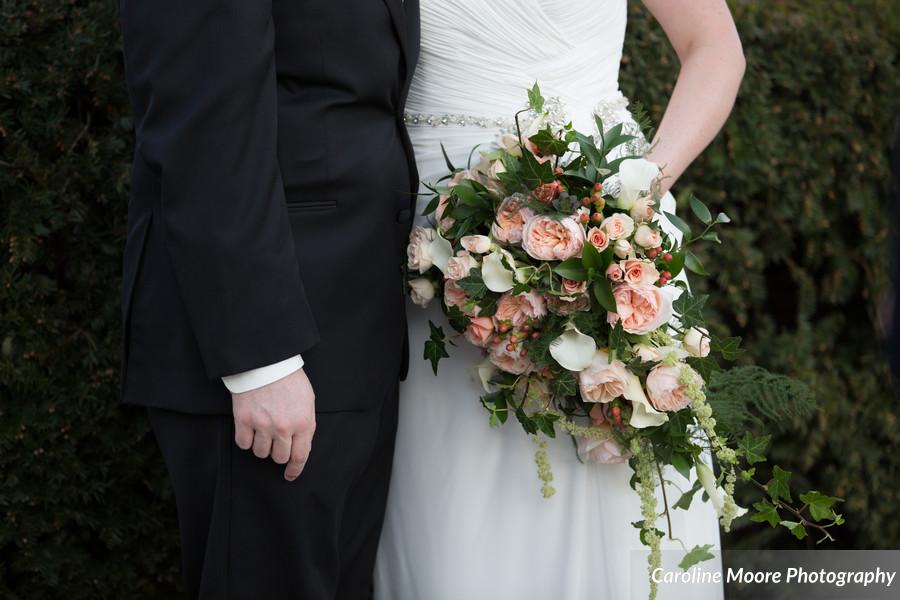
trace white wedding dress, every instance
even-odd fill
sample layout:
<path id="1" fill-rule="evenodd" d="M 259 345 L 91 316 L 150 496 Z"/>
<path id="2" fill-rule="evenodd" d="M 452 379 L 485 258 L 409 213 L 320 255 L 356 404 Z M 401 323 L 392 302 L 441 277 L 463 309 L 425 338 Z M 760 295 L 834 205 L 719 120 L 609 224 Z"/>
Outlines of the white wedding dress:
<path id="1" fill-rule="evenodd" d="M 498 430 L 488 427 L 488 414 L 479 403 L 482 387 L 473 380 L 471 369 L 483 359 L 478 349 L 461 342 L 440 365 L 437 377 L 421 355 L 429 319 L 450 329 L 435 302 L 427 309 L 408 305 L 411 352 L 410 376 L 401 387 L 399 423 L 390 495 L 375 573 L 375 600 L 618 600 L 648 598 L 647 553 L 631 523 L 641 519 L 639 496 L 628 486 L 632 472 L 627 465 L 580 464 L 568 434 L 550 441 L 548 452 L 554 475 L 555 497 L 543 499 L 533 457 L 536 446 L 513 419 Z M 593 133 L 595 109 L 609 126 L 619 121 L 635 126 L 617 84 L 626 24 L 626 0 L 421 0 L 422 54 L 407 106 L 407 118 L 422 181 L 434 181 L 447 172 L 441 152 L 441 143 L 456 166 L 465 166 L 472 147 L 487 148 L 526 101 L 526 89 L 538 80 L 546 97 L 558 97 L 577 130 Z M 712 544 L 716 560 L 704 563 L 707 569 L 719 570 L 719 533 L 716 515 L 698 493 L 689 511 L 672 511 L 673 531 L 689 549 L 698 544 Z M 709 600 L 722 598 L 721 586 L 661 586 L 659 599 Z M 664 559 L 681 560 L 681 545 L 664 539 Z M 684 490 L 691 484 L 673 471 L 666 476 Z M 668 486 L 670 504 L 680 496 L 678 489 Z M 667 195 L 663 209 L 674 212 L 674 201 Z"/>

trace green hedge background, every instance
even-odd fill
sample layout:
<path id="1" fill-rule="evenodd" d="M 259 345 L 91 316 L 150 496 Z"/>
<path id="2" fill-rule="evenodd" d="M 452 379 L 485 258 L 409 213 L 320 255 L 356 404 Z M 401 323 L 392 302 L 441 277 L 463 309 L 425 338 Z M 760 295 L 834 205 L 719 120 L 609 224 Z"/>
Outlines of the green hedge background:
<path id="1" fill-rule="evenodd" d="M 132 138 L 114 0 L 14 0 L 0 4 L 0 443 L 0 596 L 8 599 L 174 597 L 180 586 L 173 497 L 141 411 L 126 410 L 117 404 L 119 324 L 118 289 Z M 878 299 L 887 288 L 887 223 L 888 148 L 899 107 L 900 10 L 895 1 L 737 0 L 732 2 L 749 65 L 736 109 L 724 131 L 680 183 L 717 209 L 726 209 L 737 223 L 724 231 L 724 251 L 707 257 L 715 276 L 694 286 L 715 295 L 708 315 L 718 326 L 744 336 L 749 353 L 743 359 L 802 379 L 814 388 L 822 411 L 777 437 L 772 456 L 810 486 L 845 497 L 848 524 L 837 533 L 841 548 L 900 548 L 898 393 L 890 389 L 876 323 Z M 678 64 L 662 33 L 640 4 L 633 0 L 622 82 L 626 94 L 647 104 L 658 121 Z M 725 538 L 730 547 L 799 547 L 774 530 L 744 527 Z"/>

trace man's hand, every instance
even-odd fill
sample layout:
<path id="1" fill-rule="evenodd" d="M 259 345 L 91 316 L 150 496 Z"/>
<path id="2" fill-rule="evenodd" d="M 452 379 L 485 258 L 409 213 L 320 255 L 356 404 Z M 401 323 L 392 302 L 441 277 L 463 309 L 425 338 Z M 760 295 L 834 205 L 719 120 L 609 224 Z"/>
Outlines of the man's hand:
<path id="1" fill-rule="evenodd" d="M 284 475 L 289 482 L 295 480 L 303 470 L 308 458 L 315 429 L 315 394 L 303 368 L 270 384 L 248 392 L 232 395 L 233 412 L 235 423 L 235 442 L 241 449 L 248 450 L 252 448 L 255 455 L 260 458 L 271 457 L 277 464 L 287 464 Z"/>

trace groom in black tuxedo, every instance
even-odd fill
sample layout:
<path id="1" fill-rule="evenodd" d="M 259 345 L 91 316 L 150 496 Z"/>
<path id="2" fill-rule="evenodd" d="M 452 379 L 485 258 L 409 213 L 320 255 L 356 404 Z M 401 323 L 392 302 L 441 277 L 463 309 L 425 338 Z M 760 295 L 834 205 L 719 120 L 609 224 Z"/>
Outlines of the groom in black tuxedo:
<path id="1" fill-rule="evenodd" d="M 136 140 L 124 264 L 122 397 L 126 403 L 145 406 L 175 487 L 187 588 L 191 598 L 361 599 L 367 597 L 386 499 L 397 416 L 397 385 L 406 361 L 403 284 L 400 270 L 418 185 L 410 143 L 402 123 L 402 111 L 418 53 L 418 1 L 409 0 L 119 0 L 127 79 L 135 117 Z"/>

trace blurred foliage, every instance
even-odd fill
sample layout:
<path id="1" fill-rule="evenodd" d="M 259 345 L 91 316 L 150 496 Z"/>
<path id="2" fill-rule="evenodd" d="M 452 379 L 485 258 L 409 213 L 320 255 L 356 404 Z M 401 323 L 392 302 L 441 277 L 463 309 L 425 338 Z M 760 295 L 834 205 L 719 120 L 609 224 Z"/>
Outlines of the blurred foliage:
<path id="1" fill-rule="evenodd" d="M 120 54 L 115 4 L 112 0 L 11 0 L 0 4 L 0 376 L 0 594 L 9 599 L 174 597 L 179 586 L 177 537 L 171 489 L 142 413 L 118 406 L 119 274 L 132 136 Z M 847 523 L 838 538 L 845 547 L 897 547 L 900 543 L 900 496 L 897 485 L 897 392 L 891 392 L 875 325 L 875 300 L 887 283 L 887 145 L 898 108 L 897 50 L 900 39 L 896 3 L 891 0 L 732 2 L 750 63 L 735 113 L 721 135 L 678 185 L 730 214 L 737 223 L 723 232 L 726 244 L 712 281 L 694 281 L 698 290 L 714 293 L 708 316 L 722 329 L 744 336 L 749 352 L 744 359 L 811 384 L 822 410 L 777 439 L 771 457 L 822 492 L 848 497 Z M 658 122 L 678 67 L 661 29 L 633 1 L 623 72 L 623 90 L 646 104 Z M 731 545 L 797 546 L 756 526 L 727 537 Z"/>
<path id="2" fill-rule="evenodd" d="M 898 66 L 900 5 L 892 0 L 822 2 L 818 0 L 758 1 L 731 1 L 749 65 L 733 115 L 711 146 L 678 182 L 676 192 L 692 191 L 715 209 L 726 211 L 736 223 L 722 230 L 723 247 L 706 247 L 702 257 L 714 279 L 691 281 L 698 293 L 711 293 L 706 315 L 721 334 L 741 335 L 748 352 L 739 360 L 794 377 L 812 387 L 820 409 L 813 417 L 777 427 L 770 459 L 793 473 L 796 484 L 848 499 L 841 507 L 849 523 L 835 532 L 840 548 L 900 548 L 900 465 L 898 417 L 900 392 L 891 389 L 877 321 L 877 304 L 887 287 L 889 270 L 889 148 L 900 105 Z M 625 94 L 644 103 L 657 123 L 661 118 L 677 72 L 677 60 L 660 29 L 639 3 L 632 2 L 622 77 Z M 724 539 L 731 547 L 803 547 L 787 533 L 745 523 Z M 748 506 L 754 492 L 738 500 Z"/>

